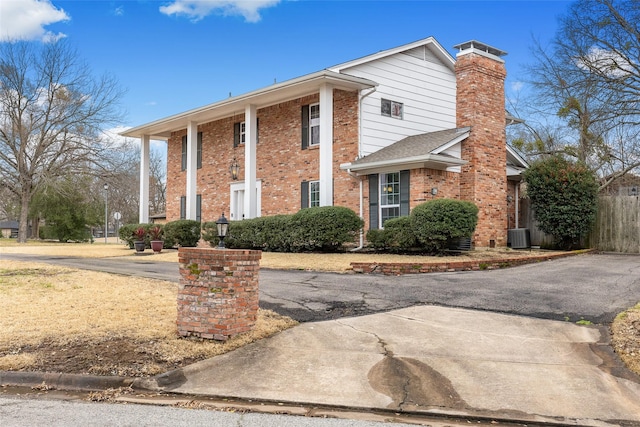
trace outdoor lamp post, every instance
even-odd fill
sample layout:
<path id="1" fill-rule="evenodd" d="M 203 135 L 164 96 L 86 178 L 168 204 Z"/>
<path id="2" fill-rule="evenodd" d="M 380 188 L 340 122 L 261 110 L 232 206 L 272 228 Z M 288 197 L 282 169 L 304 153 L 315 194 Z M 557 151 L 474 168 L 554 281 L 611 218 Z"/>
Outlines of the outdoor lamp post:
<path id="1" fill-rule="evenodd" d="M 105 244 L 109 243 L 108 242 L 108 190 L 109 186 L 106 182 L 103 187 L 105 191 L 105 221 L 104 230 Z"/>
<path id="2" fill-rule="evenodd" d="M 225 249 L 224 240 L 225 237 L 227 233 L 229 224 L 228 220 L 225 217 L 223 212 L 221 216 L 216 222 L 219 241 L 218 249 Z"/>

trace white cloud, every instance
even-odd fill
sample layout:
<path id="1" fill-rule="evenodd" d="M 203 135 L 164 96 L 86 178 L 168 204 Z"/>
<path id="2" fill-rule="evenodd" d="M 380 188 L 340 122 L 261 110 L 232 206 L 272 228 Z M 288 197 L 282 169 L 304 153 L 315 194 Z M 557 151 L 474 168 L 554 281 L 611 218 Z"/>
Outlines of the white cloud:
<path id="1" fill-rule="evenodd" d="M 524 86 L 524 82 L 518 81 L 511 83 L 511 90 L 515 92 L 519 92 Z"/>
<path id="2" fill-rule="evenodd" d="M 593 46 L 590 50 L 586 58 L 576 58 L 575 61 L 578 66 L 584 69 L 594 68 L 607 75 L 612 78 L 624 77 L 632 73 L 634 66 L 625 58 L 616 52 L 607 50 Z"/>
<path id="3" fill-rule="evenodd" d="M 70 18 L 64 10 L 56 8 L 47 0 L 2 0 L 0 3 L 0 41 L 23 40 L 41 40 L 47 42 L 54 41 L 67 36 L 62 33 L 54 33 L 45 29 L 46 26 L 51 24 L 70 20 Z"/>
<path id="4" fill-rule="evenodd" d="M 183 15 L 196 22 L 211 14 L 216 13 L 226 16 L 243 16 L 246 22 L 254 23 L 260 21 L 261 17 L 259 11 L 265 8 L 272 7 L 278 4 L 281 0 L 174 0 L 168 5 L 160 7 L 160 12 L 167 15 Z"/>
<path id="5" fill-rule="evenodd" d="M 113 13 L 114 13 L 115 16 L 123 16 L 125 12 L 124 10 L 124 6 L 120 6 L 116 8 Z"/>

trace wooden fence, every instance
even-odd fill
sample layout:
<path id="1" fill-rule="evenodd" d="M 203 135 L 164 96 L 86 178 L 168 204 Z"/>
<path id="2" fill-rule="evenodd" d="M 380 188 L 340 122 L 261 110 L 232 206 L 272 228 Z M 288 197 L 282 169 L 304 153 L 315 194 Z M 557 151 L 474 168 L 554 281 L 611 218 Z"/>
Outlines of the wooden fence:
<path id="1" fill-rule="evenodd" d="M 591 235 L 592 246 L 596 247 L 598 250 L 625 253 L 640 253 L 640 197 L 634 196 L 600 196 L 598 202 L 598 213 L 596 223 Z"/>
<path id="2" fill-rule="evenodd" d="M 585 246 L 596 248 L 602 251 L 626 253 L 640 253 L 640 197 L 634 196 L 600 196 L 598 200 L 598 210 L 596 222 Z M 521 200 L 522 211 L 520 227 L 530 229 L 531 246 L 544 246 L 552 243 L 553 239 L 538 228 L 533 212 L 527 199 Z"/>

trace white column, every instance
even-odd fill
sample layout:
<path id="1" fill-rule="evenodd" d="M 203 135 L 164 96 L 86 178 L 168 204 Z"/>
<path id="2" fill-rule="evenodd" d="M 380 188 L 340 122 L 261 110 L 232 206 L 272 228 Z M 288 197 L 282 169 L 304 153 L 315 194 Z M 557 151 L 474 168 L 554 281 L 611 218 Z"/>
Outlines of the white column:
<path id="1" fill-rule="evenodd" d="M 196 183 L 197 175 L 197 123 L 193 122 L 189 122 L 187 126 L 187 153 L 186 176 L 186 213 L 185 218 L 191 220 L 196 220 L 197 216 L 196 207 L 196 201 L 197 187 Z"/>
<path id="2" fill-rule="evenodd" d="M 149 135 L 144 135 L 141 137 L 140 178 L 139 209 L 139 223 L 149 223 L 149 167 L 150 139 Z"/>
<path id="3" fill-rule="evenodd" d="M 320 206 L 333 206 L 333 86 L 325 84 L 320 88 L 319 97 L 320 119 L 320 135 L 319 164 Z"/>
<path id="4" fill-rule="evenodd" d="M 244 196 L 245 218 L 255 218 L 258 216 L 256 182 L 256 163 L 257 151 L 256 147 L 257 143 L 257 110 L 255 105 L 247 105 L 245 109 L 245 189 Z"/>

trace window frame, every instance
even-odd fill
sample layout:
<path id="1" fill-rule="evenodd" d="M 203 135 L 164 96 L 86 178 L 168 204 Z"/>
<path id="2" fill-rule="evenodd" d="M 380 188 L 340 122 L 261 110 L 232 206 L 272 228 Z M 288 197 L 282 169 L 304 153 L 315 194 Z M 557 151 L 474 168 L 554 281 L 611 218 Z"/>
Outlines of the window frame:
<path id="1" fill-rule="evenodd" d="M 309 146 L 318 146 L 320 143 L 320 103 L 315 103 L 313 104 L 309 104 L 309 121 L 308 125 L 309 139 Z M 317 129 L 316 133 L 317 139 L 314 143 L 314 129 Z M 315 117 L 313 116 L 315 112 Z"/>
<path id="2" fill-rule="evenodd" d="M 400 171 L 396 172 L 384 173 L 379 174 L 378 192 L 379 198 L 378 208 L 379 228 L 383 229 L 385 220 L 397 218 L 401 216 L 401 186 Z M 396 210 L 397 214 L 392 216 L 384 213 L 386 210 L 387 212 L 392 209 Z M 393 198 L 391 203 L 389 203 L 389 197 Z M 393 181 L 388 179 L 393 176 Z"/>
<path id="3" fill-rule="evenodd" d="M 320 183 L 319 179 L 314 181 L 309 181 L 309 192 L 308 197 L 309 205 L 308 207 L 320 207 Z"/>
<path id="4" fill-rule="evenodd" d="M 381 98 L 381 115 L 387 117 L 403 120 L 404 112 L 404 105 L 403 103 L 384 98 Z"/>

